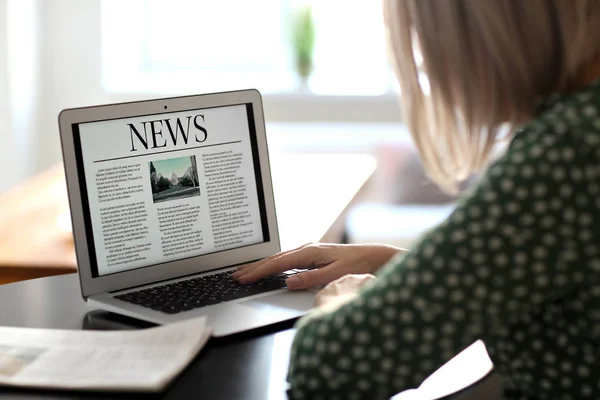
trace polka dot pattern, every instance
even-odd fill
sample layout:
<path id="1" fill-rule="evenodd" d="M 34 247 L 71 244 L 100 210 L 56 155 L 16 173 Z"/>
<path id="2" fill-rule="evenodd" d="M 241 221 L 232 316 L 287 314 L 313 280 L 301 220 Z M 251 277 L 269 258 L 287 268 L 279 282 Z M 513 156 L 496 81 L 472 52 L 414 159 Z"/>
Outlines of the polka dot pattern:
<path id="1" fill-rule="evenodd" d="M 411 252 L 395 257 L 378 272 L 378 281 L 363 290 L 358 298 L 331 313 L 317 310 L 300 320 L 291 355 L 289 375 L 291 398 L 329 398 L 386 399 L 401 391 L 419 386 L 422 380 L 464 348 L 482 338 L 497 369 L 504 379 L 504 399 L 600 399 L 600 85 L 596 84 L 582 92 L 566 96 L 555 95 L 539 105 L 539 117 L 516 133 L 506 154 L 490 168 L 478 185 L 459 201 L 456 210 L 445 222 L 424 237 Z"/>

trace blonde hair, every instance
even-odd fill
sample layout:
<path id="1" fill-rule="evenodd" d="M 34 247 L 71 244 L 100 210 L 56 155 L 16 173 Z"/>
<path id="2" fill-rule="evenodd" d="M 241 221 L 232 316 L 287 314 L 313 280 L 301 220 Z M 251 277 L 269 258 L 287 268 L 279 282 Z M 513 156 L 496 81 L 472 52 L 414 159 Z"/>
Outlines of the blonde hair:
<path id="1" fill-rule="evenodd" d="M 429 176 L 448 192 L 456 192 L 459 182 L 484 166 L 503 126 L 513 127 L 533 117 L 536 99 L 556 91 L 566 90 L 583 66 L 600 53 L 600 0 L 385 0 L 385 14 L 390 55 L 401 89 L 401 101 L 405 119 Z"/>

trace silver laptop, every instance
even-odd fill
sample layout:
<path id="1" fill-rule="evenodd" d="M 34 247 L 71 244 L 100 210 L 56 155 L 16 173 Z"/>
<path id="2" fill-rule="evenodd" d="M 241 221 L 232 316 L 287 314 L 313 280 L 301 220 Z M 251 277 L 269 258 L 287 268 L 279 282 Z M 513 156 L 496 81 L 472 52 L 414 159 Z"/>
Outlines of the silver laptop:
<path id="1" fill-rule="evenodd" d="M 313 306 L 314 293 L 309 291 L 287 291 L 284 280 L 292 271 L 245 286 L 233 281 L 230 275 L 237 267 L 277 253 L 280 249 L 261 98 L 257 90 L 240 91 L 69 109 L 60 112 L 59 125 L 82 294 L 89 305 L 158 324 L 205 315 L 216 336 L 222 336 L 298 317 Z"/>

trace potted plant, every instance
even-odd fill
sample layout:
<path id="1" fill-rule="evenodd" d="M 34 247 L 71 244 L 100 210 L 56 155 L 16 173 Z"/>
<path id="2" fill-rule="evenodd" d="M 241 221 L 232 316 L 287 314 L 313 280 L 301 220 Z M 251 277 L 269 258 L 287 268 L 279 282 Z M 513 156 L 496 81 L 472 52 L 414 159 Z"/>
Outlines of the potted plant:
<path id="1" fill-rule="evenodd" d="M 315 26 L 311 7 L 307 5 L 296 8 L 293 14 L 292 23 L 292 49 L 296 71 L 301 80 L 305 85 L 313 70 L 315 38 Z"/>

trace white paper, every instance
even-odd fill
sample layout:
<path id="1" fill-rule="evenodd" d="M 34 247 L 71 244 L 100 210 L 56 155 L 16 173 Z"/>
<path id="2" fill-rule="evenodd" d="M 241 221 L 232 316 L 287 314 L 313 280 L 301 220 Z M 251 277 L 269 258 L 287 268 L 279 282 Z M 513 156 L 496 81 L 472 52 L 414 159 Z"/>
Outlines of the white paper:
<path id="1" fill-rule="evenodd" d="M 82 331 L 0 327 L 0 385 L 44 388 L 143 391 L 158 391 L 165 387 L 178 373 L 184 369 L 206 343 L 210 336 L 210 331 L 206 326 L 206 318 L 203 317 L 149 329 L 126 331 Z"/>
<path id="2" fill-rule="evenodd" d="M 393 397 L 393 400 L 433 400 L 442 398 L 455 393 L 468 387 L 474 384 L 482 379 L 491 372 L 493 368 L 493 364 L 487 352 L 483 342 L 479 340 L 468 347 L 437 370 L 424 381 L 419 388 L 405 391 Z"/>

